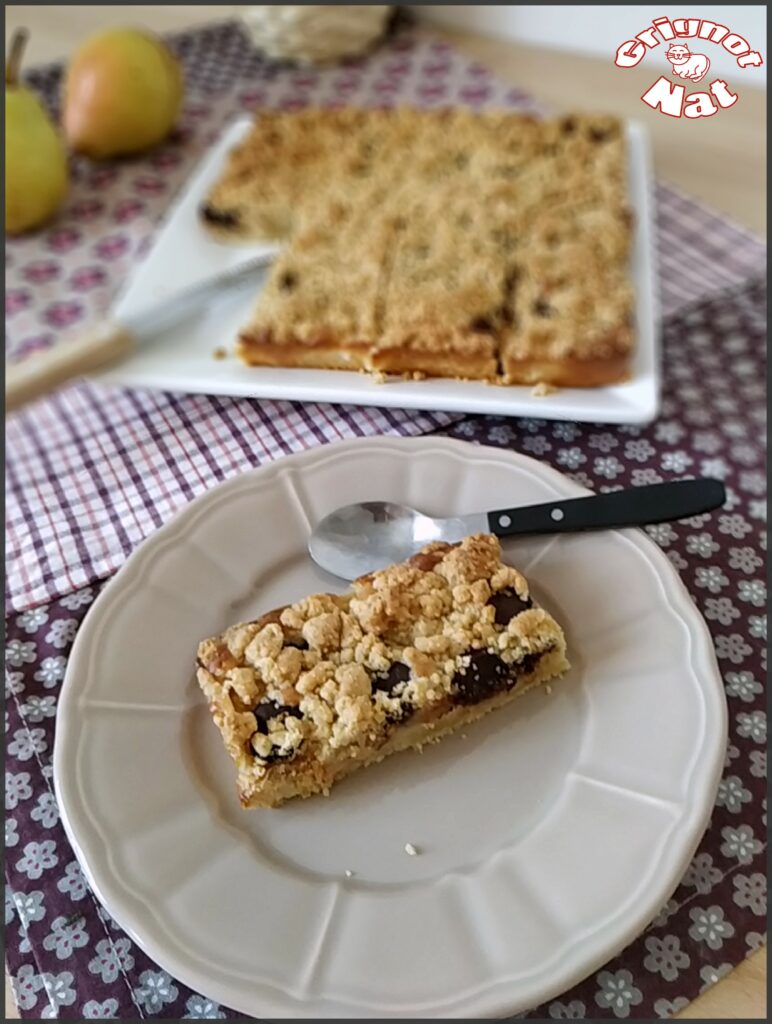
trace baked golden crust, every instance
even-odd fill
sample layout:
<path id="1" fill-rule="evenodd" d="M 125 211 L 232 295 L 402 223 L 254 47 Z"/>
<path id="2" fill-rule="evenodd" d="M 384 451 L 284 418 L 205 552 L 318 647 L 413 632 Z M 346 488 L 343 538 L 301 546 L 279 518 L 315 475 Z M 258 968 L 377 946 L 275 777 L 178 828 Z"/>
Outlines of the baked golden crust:
<path id="1" fill-rule="evenodd" d="M 412 559 L 355 581 L 346 595 L 318 594 L 202 642 L 198 651 L 198 679 L 237 770 L 239 794 L 244 806 L 274 806 L 291 796 L 327 792 L 336 778 L 399 749 L 424 743 L 566 670 L 564 634 L 550 614 L 532 604 L 526 580 L 518 571 L 501 563 L 498 539 L 479 534 L 456 545 L 432 543 Z"/>
<path id="2" fill-rule="evenodd" d="M 386 373 L 474 378 L 498 382 L 597 386 L 624 378 L 634 344 L 633 297 L 628 268 L 632 218 L 627 202 L 625 139 L 621 121 L 606 115 L 572 115 L 548 121 L 499 112 L 477 114 L 457 108 L 426 112 L 401 107 L 394 110 L 316 110 L 262 115 L 230 159 L 225 173 L 207 198 L 203 213 L 213 231 L 236 237 L 290 238 L 290 245 L 274 267 L 251 320 L 241 332 L 238 354 L 253 365 L 354 368 Z"/>

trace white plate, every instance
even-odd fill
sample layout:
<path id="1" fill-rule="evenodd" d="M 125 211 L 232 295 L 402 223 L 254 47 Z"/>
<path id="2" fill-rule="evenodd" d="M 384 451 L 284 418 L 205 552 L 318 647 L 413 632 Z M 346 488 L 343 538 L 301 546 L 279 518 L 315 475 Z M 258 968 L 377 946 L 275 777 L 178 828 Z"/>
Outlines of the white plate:
<path id="1" fill-rule="evenodd" d="M 244 1013 L 262 1017 L 475 1017 L 511 1014 L 551 998 L 581 979 L 632 940 L 659 910 L 680 880 L 708 819 L 722 765 L 726 731 L 725 700 L 707 629 L 667 558 L 639 531 L 525 539 L 506 544 L 507 555 L 529 574 L 536 595 L 566 627 L 573 670 L 548 693 L 533 693 L 425 752 L 400 754 L 341 783 L 328 799 L 297 801 L 277 810 L 244 812 L 237 802 L 233 771 L 192 673 L 197 642 L 228 625 L 331 585 L 305 554 L 309 525 L 340 503 L 379 497 L 412 504 L 432 514 L 455 514 L 500 507 L 586 493 L 556 472 L 518 454 L 444 439 L 348 441 L 287 458 L 224 483 L 194 502 L 141 546 L 94 604 L 76 639 L 59 704 L 54 760 L 55 782 L 65 828 L 88 878 L 107 909 L 156 962 L 195 990 Z M 422 849 L 419 857 L 404 854 L 406 841 Z"/>
<path id="2" fill-rule="evenodd" d="M 544 398 L 534 398 L 529 387 L 494 387 L 482 382 L 445 380 L 409 381 L 393 378 L 380 385 L 366 375 L 355 372 L 244 367 L 236 358 L 214 360 L 215 347 L 231 349 L 237 333 L 247 320 L 264 273 L 143 346 L 133 357 L 98 377 L 106 383 L 178 391 L 379 406 L 616 423 L 644 423 L 657 415 L 659 395 L 659 316 L 655 285 L 650 163 L 646 135 L 640 125 L 629 124 L 630 194 L 637 225 L 632 256 L 632 272 L 637 292 L 637 346 L 631 382 L 599 389 L 562 389 Z M 248 129 L 250 121 L 240 120 L 229 127 L 202 163 L 158 233 L 155 244 L 112 310 L 117 318 L 139 312 L 158 299 L 233 265 L 258 252 L 275 250 L 275 246 L 236 246 L 213 241 L 199 224 L 197 211 L 200 201 L 221 172 L 225 155 Z"/>

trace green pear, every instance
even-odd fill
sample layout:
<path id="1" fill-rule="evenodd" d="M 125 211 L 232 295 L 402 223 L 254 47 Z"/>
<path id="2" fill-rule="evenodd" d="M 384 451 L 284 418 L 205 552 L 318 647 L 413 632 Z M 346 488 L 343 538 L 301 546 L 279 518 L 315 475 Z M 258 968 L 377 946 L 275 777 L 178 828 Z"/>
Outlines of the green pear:
<path id="1" fill-rule="evenodd" d="M 128 28 L 117 28 L 98 33 L 85 41 L 72 58 L 67 71 L 64 87 L 63 121 L 66 138 L 74 150 L 96 159 L 104 159 L 143 152 L 164 140 L 172 128 L 180 108 L 183 90 L 181 69 L 177 60 L 160 40 L 145 32 Z"/>
<path id="2" fill-rule="evenodd" d="M 67 159 L 63 143 L 40 101 L 32 91 L 18 84 L 18 76 L 22 53 L 28 34 L 21 30 L 14 35 L 6 68 L 5 111 L 5 221 L 7 234 L 16 235 L 35 228 L 49 220 L 57 210 L 66 193 L 68 185 Z"/>

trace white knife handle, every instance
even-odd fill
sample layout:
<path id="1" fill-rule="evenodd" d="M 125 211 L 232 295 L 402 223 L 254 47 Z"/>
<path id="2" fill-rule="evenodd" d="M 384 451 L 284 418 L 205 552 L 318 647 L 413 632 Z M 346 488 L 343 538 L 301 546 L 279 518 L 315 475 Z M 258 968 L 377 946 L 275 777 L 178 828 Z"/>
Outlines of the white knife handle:
<path id="1" fill-rule="evenodd" d="M 6 414 L 55 389 L 72 379 L 103 368 L 128 356 L 136 346 L 136 337 L 125 327 L 115 322 L 105 321 L 91 332 L 73 340 L 60 343 L 38 355 L 33 356 L 20 363 L 6 367 L 5 386 L 5 406 Z"/>

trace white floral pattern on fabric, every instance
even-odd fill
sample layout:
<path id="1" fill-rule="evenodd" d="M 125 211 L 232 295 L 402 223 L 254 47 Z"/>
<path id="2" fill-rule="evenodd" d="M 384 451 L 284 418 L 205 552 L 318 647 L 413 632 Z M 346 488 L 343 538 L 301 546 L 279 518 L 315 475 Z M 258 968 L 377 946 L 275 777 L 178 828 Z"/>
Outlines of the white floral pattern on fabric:
<path id="1" fill-rule="evenodd" d="M 739 873 L 732 878 L 735 889 L 733 897 L 734 902 L 740 907 L 747 907 L 754 914 L 761 916 L 766 912 L 767 880 L 765 875 L 759 871 L 748 876 Z"/>
<path id="2" fill-rule="evenodd" d="M 24 856 L 15 863 L 15 868 L 32 880 L 39 879 L 44 872 L 56 866 L 58 858 L 55 852 L 56 845 L 53 840 L 45 840 L 39 843 L 35 841 L 27 843 L 24 848 Z"/>
<path id="3" fill-rule="evenodd" d="M 726 626 L 731 625 L 734 620 L 740 618 L 741 613 L 734 605 L 730 598 L 722 597 L 720 598 L 706 598 L 704 602 L 704 615 L 710 621 L 716 621 L 720 624 Z"/>
<path id="4" fill-rule="evenodd" d="M 750 752 L 749 758 L 750 766 L 749 768 L 751 775 L 757 778 L 766 778 L 767 774 L 767 756 L 766 751 L 754 751 Z"/>
<path id="5" fill-rule="evenodd" d="M 683 885 L 695 888 L 697 892 L 704 895 L 710 892 L 721 879 L 721 870 L 714 866 L 712 855 L 706 852 L 700 852 L 693 858 L 682 880 Z"/>
<path id="6" fill-rule="evenodd" d="M 734 514 L 720 515 L 718 521 L 718 531 L 737 539 L 743 539 L 748 533 L 752 532 L 752 527 L 742 515 L 735 513 Z"/>
<path id="7" fill-rule="evenodd" d="M 658 973 L 667 981 L 672 981 L 676 979 L 681 971 L 690 965 L 690 956 L 681 949 L 679 937 L 672 935 L 667 935 L 662 938 L 651 936 L 646 938 L 644 944 L 648 954 L 644 960 L 644 967 L 653 973 Z"/>
<path id="8" fill-rule="evenodd" d="M 715 542 L 709 533 L 704 532 L 699 534 L 692 534 L 687 537 L 686 544 L 688 553 L 702 557 L 709 558 L 720 549 L 720 545 Z"/>
<path id="9" fill-rule="evenodd" d="M 43 987 L 42 978 L 36 973 L 31 965 L 25 964 L 19 970 L 16 976 L 11 978 L 11 984 L 17 1004 L 21 1010 L 30 1010 L 38 1004 L 38 994 Z"/>
<path id="10" fill-rule="evenodd" d="M 5 822 L 5 847 L 6 849 L 14 847 L 18 845 L 19 839 L 17 821 L 10 817 L 6 817 Z"/>
<path id="11" fill-rule="evenodd" d="M 13 638 L 6 646 L 6 659 L 7 663 L 14 667 L 20 667 L 25 664 L 31 664 L 35 662 L 37 654 L 37 647 L 34 641 L 21 641 Z"/>
<path id="12" fill-rule="evenodd" d="M 744 712 L 738 713 L 736 717 L 737 729 L 738 735 L 744 738 L 750 738 L 754 742 L 762 744 L 766 743 L 767 733 L 767 722 L 765 711 L 756 710 L 750 713 Z"/>
<path id="13" fill-rule="evenodd" d="M 62 606 L 71 611 L 76 611 L 81 608 L 89 605 L 94 599 L 93 591 L 89 586 L 82 589 L 63 596 L 60 600 Z"/>
<path id="14" fill-rule="evenodd" d="M 30 729 L 22 728 L 15 730 L 12 742 L 7 745 L 7 752 L 20 761 L 25 761 L 29 760 L 37 755 L 45 753 L 48 748 L 48 743 L 45 736 L 45 731 L 41 728 Z"/>
<path id="15" fill-rule="evenodd" d="M 591 434 L 588 439 L 587 443 L 589 448 L 595 449 L 605 454 L 609 453 L 619 445 L 619 441 L 612 433 L 602 433 L 600 434 Z"/>
<path id="16" fill-rule="evenodd" d="M 736 827 L 726 826 L 720 831 L 723 839 L 721 851 L 725 856 L 737 858 L 740 864 L 747 865 L 751 864 L 754 856 L 762 850 L 763 846 L 762 842 L 755 838 L 753 828 L 745 823 Z"/>
<path id="17" fill-rule="evenodd" d="M 32 819 L 39 822 L 43 828 L 51 828 L 59 821 L 59 812 L 57 802 L 53 793 L 49 791 L 41 793 L 35 806 L 30 813 Z"/>
<path id="18" fill-rule="evenodd" d="M 702 460 L 700 464 L 700 471 L 702 476 L 713 477 L 724 480 L 728 474 L 730 469 L 729 465 L 724 458 L 711 458 Z"/>
<path id="19" fill-rule="evenodd" d="M 584 1019 L 586 1016 L 586 1005 L 580 1000 L 572 1000 L 567 1003 L 559 1001 L 553 1001 L 549 1006 L 548 1010 L 550 1018 L 557 1019 Z"/>
<path id="20" fill-rule="evenodd" d="M 32 795 L 32 788 L 30 784 L 30 775 L 28 772 L 14 773 L 7 772 L 5 778 L 5 806 L 7 810 L 14 810 L 20 802 L 29 799 Z"/>
<path id="21" fill-rule="evenodd" d="M 99 941 L 96 945 L 96 955 L 89 963 L 88 968 L 91 973 L 98 975 L 105 984 L 109 984 L 115 981 L 122 972 L 132 970 L 135 962 L 130 950 L 131 945 L 129 939 L 121 938 L 114 940 L 107 938 Z"/>
<path id="22" fill-rule="evenodd" d="M 46 914 L 43 891 L 38 890 L 23 893 L 17 892 L 13 894 L 13 898 L 16 912 L 19 918 L 22 929 L 26 931 L 30 923 L 43 920 Z"/>
<path id="23" fill-rule="evenodd" d="M 15 914 L 15 910 L 13 894 L 9 886 L 6 883 L 5 890 L 5 924 L 6 926 L 14 920 Z"/>
<path id="24" fill-rule="evenodd" d="M 536 457 L 542 456 L 553 449 L 551 443 L 541 436 L 525 437 L 522 443 L 522 450 Z"/>
<path id="25" fill-rule="evenodd" d="M 54 951 L 57 959 L 67 959 L 72 953 L 74 949 L 85 946 L 89 942 L 89 937 L 83 925 L 83 918 L 76 918 L 75 922 L 63 917 L 58 917 L 51 923 L 51 932 L 43 939 L 43 948 Z"/>
<path id="26" fill-rule="evenodd" d="M 662 482 L 662 477 L 652 468 L 644 469 L 633 469 L 631 476 L 633 486 L 644 486 Z"/>
<path id="27" fill-rule="evenodd" d="M 152 1016 L 158 1014 L 166 1004 L 172 1003 L 177 997 L 178 991 L 168 973 L 164 971 L 144 970 L 139 977 L 139 986 L 136 990 L 136 998 L 143 1010 Z"/>
<path id="28" fill-rule="evenodd" d="M 656 454 L 656 450 L 647 439 L 640 439 L 636 440 L 626 441 L 624 451 L 625 457 L 629 460 L 639 462 L 647 462 L 652 456 Z"/>
<path id="29" fill-rule="evenodd" d="M 700 992 L 703 992 L 727 975 L 732 969 L 733 964 L 724 962 L 716 967 L 709 965 L 705 965 L 700 968 L 700 976 L 703 982 L 700 988 Z"/>
<path id="30" fill-rule="evenodd" d="M 96 1019 L 100 1020 L 109 1019 L 116 1019 L 119 1007 L 116 999 L 108 999 L 101 1002 L 94 1000 L 90 1000 L 84 1004 L 81 1011 L 84 1019 Z"/>
<path id="31" fill-rule="evenodd" d="M 734 926 L 725 919 L 724 911 L 720 906 L 714 905 L 707 908 L 695 907 L 689 910 L 689 915 L 693 923 L 689 929 L 689 935 L 697 942 L 705 943 L 711 950 L 719 950 L 723 945 L 725 939 L 729 938 L 735 934 Z"/>
<path id="32" fill-rule="evenodd" d="M 24 683 L 24 676 L 22 672 L 13 672 L 6 670 L 5 675 L 5 694 L 6 700 L 13 696 L 23 693 L 25 688 Z"/>
<path id="33" fill-rule="evenodd" d="M 684 429 L 679 423 L 675 422 L 660 421 L 655 426 L 655 438 L 659 441 L 669 444 L 675 444 L 682 439 L 685 433 Z"/>
<path id="34" fill-rule="evenodd" d="M 717 807 L 725 807 L 730 813 L 739 813 L 745 803 L 749 802 L 751 798 L 750 791 L 743 786 L 741 778 L 735 775 L 730 775 L 722 779 L 719 784 L 716 800 Z"/>
<path id="35" fill-rule="evenodd" d="M 672 1000 L 664 998 L 657 999 L 654 1003 L 654 1010 L 658 1018 L 662 1019 L 666 1019 L 676 1015 L 676 1014 L 689 1005 L 689 1000 L 684 997 L 679 996 Z"/>
<path id="36" fill-rule="evenodd" d="M 613 480 L 623 472 L 624 468 L 619 459 L 614 456 L 595 458 L 594 463 L 594 470 L 595 474 L 606 479 Z"/>
<path id="37" fill-rule="evenodd" d="M 56 715 L 56 698 L 53 696 L 47 696 L 41 697 L 34 695 L 30 695 L 21 708 L 21 713 L 29 723 L 38 723 Z"/>
<path id="38" fill-rule="evenodd" d="M 80 901 L 88 895 L 88 886 L 79 864 L 77 861 L 72 861 L 65 867 L 63 876 L 57 881 L 57 889 L 61 892 L 69 895 L 70 899 L 74 902 Z"/>
<path id="39" fill-rule="evenodd" d="M 763 607 L 766 602 L 766 587 L 762 580 L 743 580 L 739 582 L 738 593 L 739 600 L 747 602 L 757 607 Z"/>
<path id="40" fill-rule="evenodd" d="M 615 1016 L 619 1018 L 626 1018 L 630 1016 L 631 1007 L 638 1005 L 642 1002 L 642 993 L 633 983 L 633 976 L 629 970 L 620 970 L 613 973 L 606 971 L 601 971 L 597 976 L 597 981 L 600 987 L 594 998 L 599 1007 L 611 1009 Z"/>
<path id="41" fill-rule="evenodd" d="M 50 629 L 45 638 L 46 642 L 59 649 L 63 648 L 70 645 L 74 639 L 78 626 L 78 621 L 75 619 L 59 619 L 52 624 Z"/>
<path id="42" fill-rule="evenodd" d="M 728 577 L 724 574 L 719 566 L 711 566 L 709 567 L 698 567 L 695 574 L 695 585 L 700 588 L 706 589 L 711 593 L 719 593 L 721 589 L 729 583 Z"/>
<path id="43" fill-rule="evenodd" d="M 733 569 L 737 569 L 741 572 L 754 572 L 765 563 L 757 554 L 753 548 L 729 548 L 729 567 Z"/>
<path id="44" fill-rule="evenodd" d="M 679 474 L 683 473 L 692 465 L 693 459 L 685 452 L 681 451 L 665 452 L 661 460 L 661 465 L 663 470 L 670 471 Z"/>
<path id="45" fill-rule="evenodd" d="M 749 931 L 746 935 L 745 941 L 749 951 L 751 953 L 763 947 L 766 943 L 766 934 L 753 931 Z"/>
<path id="46" fill-rule="evenodd" d="M 218 1004 L 202 996 L 194 995 L 189 998 L 186 1003 L 186 1012 L 183 1019 L 224 1019 L 226 1015 Z"/>
<path id="47" fill-rule="evenodd" d="M 58 1017 L 57 1009 L 61 1006 L 68 1006 L 74 1003 L 76 995 L 73 985 L 74 977 L 70 971 L 64 971 L 57 974 L 47 972 L 42 975 L 43 985 L 49 1001 L 49 1008 L 48 1006 L 41 1016 L 54 1018 Z"/>
<path id="48" fill-rule="evenodd" d="M 66 663 L 66 659 L 62 656 L 44 658 L 34 675 L 34 679 L 42 683 L 45 687 L 50 688 L 55 686 L 63 679 Z"/>
<path id="49" fill-rule="evenodd" d="M 25 632 L 29 634 L 33 634 L 37 632 L 39 628 L 48 621 L 48 612 L 45 607 L 41 606 L 26 611 L 17 617 L 17 625 Z"/>
<path id="50" fill-rule="evenodd" d="M 729 696 L 736 697 L 745 702 L 753 702 L 756 695 L 763 692 L 763 687 L 757 681 L 751 672 L 747 671 L 729 672 L 726 675 L 726 691 Z"/>
<path id="51" fill-rule="evenodd" d="M 677 539 L 677 533 L 669 523 L 664 523 L 660 524 L 656 524 L 645 527 L 646 531 L 652 539 L 661 546 L 667 546 Z"/>
<path id="52" fill-rule="evenodd" d="M 578 447 L 562 448 L 557 452 L 557 462 L 569 469 L 574 470 L 587 461 L 587 458 Z"/>
<path id="53" fill-rule="evenodd" d="M 717 636 L 715 639 L 716 652 L 719 659 L 728 660 L 734 664 L 741 664 L 745 657 L 752 653 L 752 649 L 745 641 L 742 635 L 738 633 L 734 633 L 727 636 Z"/>
<path id="54" fill-rule="evenodd" d="M 751 615 L 748 620 L 749 626 L 749 632 L 752 637 L 767 640 L 767 615 L 766 614 L 759 616 Z"/>

